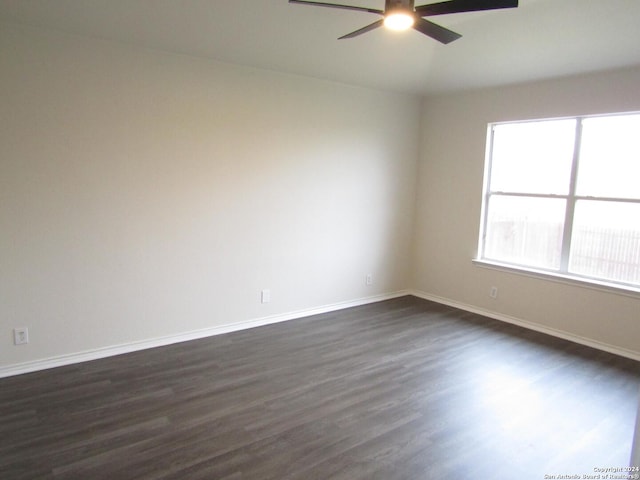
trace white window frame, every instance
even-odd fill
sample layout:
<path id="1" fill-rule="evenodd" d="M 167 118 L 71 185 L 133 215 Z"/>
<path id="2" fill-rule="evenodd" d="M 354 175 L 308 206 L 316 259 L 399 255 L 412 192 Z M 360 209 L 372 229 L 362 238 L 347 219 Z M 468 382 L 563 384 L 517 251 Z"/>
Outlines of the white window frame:
<path id="1" fill-rule="evenodd" d="M 576 284 L 602 290 L 613 291 L 617 293 L 630 294 L 634 297 L 640 296 L 640 286 L 633 284 L 577 274 L 569 271 L 569 264 L 573 225 L 576 203 L 581 200 L 631 203 L 640 204 L 640 198 L 623 198 L 577 195 L 578 171 L 582 138 L 583 120 L 591 118 L 598 118 L 640 114 L 640 112 L 622 112 L 622 113 L 591 115 L 504 122 L 493 122 L 488 125 L 485 158 L 484 181 L 477 255 L 473 262 L 477 265 L 524 275 L 550 279 L 563 283 Z M 521 124 L 530 122 L 553 121 L 555 120 L 576 120 L 573 155 L 571 167 L 569 191 L 567 194 L 548 194 L 495 191 L 490 189 L 494 133 L 496 125 Z M 502 196 L 536 198 L 565 199 L 566 205 L 561 252 L 560 269 L 547 269 L 520 264 L 485 258 L 485 245 L 488 217 L 488 206 L 492 196 Z"/>

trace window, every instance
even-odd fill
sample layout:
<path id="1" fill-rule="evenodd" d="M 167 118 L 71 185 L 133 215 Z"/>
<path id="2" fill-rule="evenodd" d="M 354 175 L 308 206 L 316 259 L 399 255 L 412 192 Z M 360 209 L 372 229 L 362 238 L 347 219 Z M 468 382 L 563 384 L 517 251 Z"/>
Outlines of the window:
<path id="1" fill-rule="evenodd" d="M 613 115 L 494 124 L 489 125 L 488 147 L 482 225 L 478 256 L 480 260 L 526 269 L 553 273 L 585 280 L 594 280 L 640 288 L 640 114 Z"/>

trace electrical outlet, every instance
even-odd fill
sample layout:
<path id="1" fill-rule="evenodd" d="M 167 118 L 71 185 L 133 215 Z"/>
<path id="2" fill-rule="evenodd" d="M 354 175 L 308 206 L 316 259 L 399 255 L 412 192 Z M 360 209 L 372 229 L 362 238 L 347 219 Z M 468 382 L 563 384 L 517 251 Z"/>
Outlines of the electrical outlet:
<path id="1" fill-rule="evenodd" d="M 26 327 L 17 327 L 19 328 L 14 328 L 13 332 L 14 334 L 14 344 L 17 345 L 29 344 L 29 339 L 28 328 Z"/>
<path id="2" fill-rule="evenodd" d="M 498 295 L 498 289 L 496 286 L 492 286 L 490 290 L 489 295 L 491 298 L 496 299 Z"/>
<path id="3" fill-rule="evenodd" d="M 366 277 L 365 282 L 367 286 L 369 286 L 373 284 L 373 278 L 372 274 L 367 274 Z"/>
<path id="4" fill-rule="evenodd" d="M 261 303 L 269 303 L 271 299 L 271 294 L 269 289 L 263 289 L 261 292 Z"/>

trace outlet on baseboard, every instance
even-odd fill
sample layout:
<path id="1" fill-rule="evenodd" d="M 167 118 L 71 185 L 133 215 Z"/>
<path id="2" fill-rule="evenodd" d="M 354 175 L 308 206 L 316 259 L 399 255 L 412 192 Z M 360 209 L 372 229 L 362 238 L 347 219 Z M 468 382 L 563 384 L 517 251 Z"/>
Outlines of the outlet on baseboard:
<path id="1" fill-rule="evenodd" d="M 498 289 L 496 286 L 492 286 L 490 289 L 489 296 L 494 299 L 496 299 L 498 295 Z"/>
<path id="2" fill-rule="evenodd" d="M 29 335 L 27 327 L 18 327 L 13 329 L 14 339 L 14 345 L 21 345 L 29 343 Z"/>

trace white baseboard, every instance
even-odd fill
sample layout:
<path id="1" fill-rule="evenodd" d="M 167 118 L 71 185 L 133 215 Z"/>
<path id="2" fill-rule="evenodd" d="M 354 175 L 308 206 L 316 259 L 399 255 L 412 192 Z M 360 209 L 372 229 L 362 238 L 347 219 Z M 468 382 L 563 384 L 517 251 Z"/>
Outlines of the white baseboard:
<path id="1" fill-rule="evenodd" d="M 394 293 L 378 295 L 311 308 L 263 317 L 230 324 L 192 331 L 185 332 L 174 335 L 160 337 L 124 344 L 105 347 L 6 366 L 0 368 L 0 378 L 18 375 L 88 361 L 94 360 L 127 353 L 223 334 L 296 319 L 343 309 L 377 302 L 408 295 L 410 291 L 400 291 Z"/>
<path id="2" fill-rule="evenodd" d="M 513 317 L 416 290 L 405 290 L 392 293 L 373 296 L 306 309 L 268 316 L 235 323 L 134 342 L 95 349 L 0 367 L 0 378 L 8 377 L 118 355 L 218 335 L 301 318 L 410 295 L 516 325 L 628 358 L 640 361 L 640 353 L 601 342 Z"/>
<path id="3" fill-rule="evenodd" d="M 426 293 L 421 291 L 411 290 L 409 294 L 420 298 L 442 304 L 487 317 L 543 333 L 614 354 L 635 360 L 640 362 L 640 352 L 635 351 L 608 344 L 560 330 L 538 324 L 507 315 L 495 312 L 442 297 Z"/>

